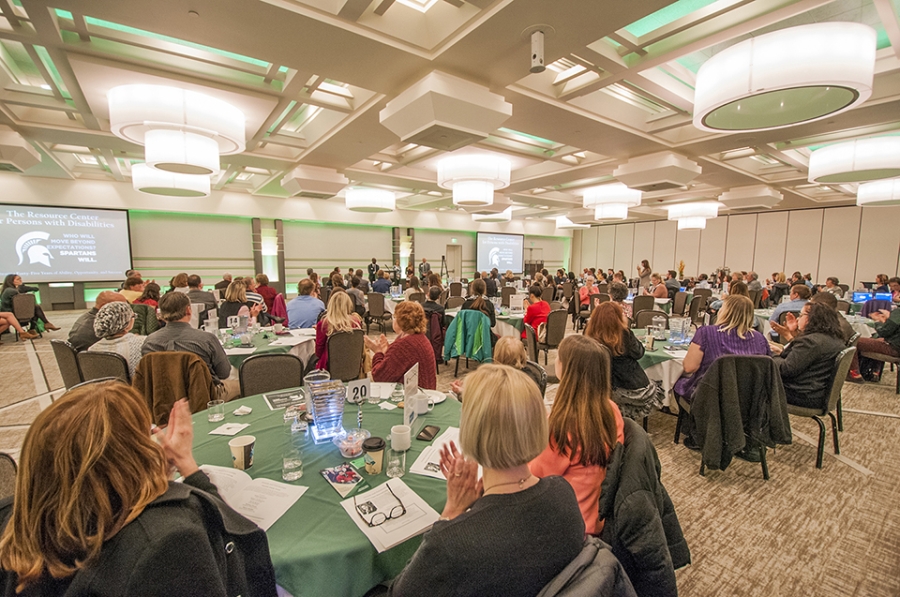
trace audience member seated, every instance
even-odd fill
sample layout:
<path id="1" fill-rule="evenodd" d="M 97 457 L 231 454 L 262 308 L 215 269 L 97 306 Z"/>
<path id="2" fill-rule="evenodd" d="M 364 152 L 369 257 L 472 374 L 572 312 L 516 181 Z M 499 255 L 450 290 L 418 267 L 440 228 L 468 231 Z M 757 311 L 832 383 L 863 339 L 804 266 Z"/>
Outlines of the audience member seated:
<path id="1" fill-rule="evenodd" d="M 537 372 L 531 368 L 526 366 L 528 360 L 525 348 L 521 341 L 511 336 L 504 336 L 498 340 L 493 350 L 492 357 L 493 364 L 505 365 L 522 371 L 532 379 L 539 389 L 543 380 Z M 457 379 L 451 383 L 451 388 L 462 400 L 464 380 Z"/>
<path id="2" fill-rule="evenodd" d="M 601 485 L 606 475 L 606 466 L 611 452 L 618 442 L 624 442 L 624 422 L 617 406 L 612 401 L 609 375 L 609 354 L 596 340 L 580 335 L 570 335 L 560 343 L 555 367 L 560 383 L 549 417 L 549 443 L 540 455 L 529 464 L 530 472 L 539 478 L 562 476 L 572 487 L 578 501 L 587 534 L 597 535 L 602 531 L 603 523 L 598 518 L 598 507 Z"/>
<path id="3" fill-rule="evenodd" d="M 303 279 L 298 284 L 298 296 L 291 300 L 287 305 L 288 320 L 290 329 L 313 328 L 316 324 L 320 315 L 325 309 L 324 303 L 318 298 L 311 296 L 314 288 L 314 283 L 308 279 Z"/>
<path id="4" fill-rule="evenodd" d="M 126 279 L 121 290 L 119 291 L 125 298 L 127 302 L 132 303 L 143 295 L 145 284 L 141 278 L 132 276 Z"/>
<path id="5" fill-rule="evenodd" d="M 350 287 L 345 292 L 352 298 L 355 313 L 361 317 L 365 316 L 366 310 L 366 295 L 360 288 L 362 281 L 362 279 L 354 275 L 350 281 Z"/>
<path id="6" fill-rule="evenodd" d="M 546 301 L 542 300 L 542 290 L 539 285 L 530 286 L 528 299 L 523 321 L 533 327 L 537 333 L 539 326 L 546 323 L 551 310 L 550 305 Z M 527 338 L 524 330 L 520 337 Z"/>
<path id="7" fill-rule="evenodd" d="M 337 332 L 343 332 L 361 328 L 361 320 L 354 310 L 353 297 L 347 292 L 337 292 L 330 297 L 328 306 L 323 316 L 316 325 L 315 348 L 315 354 L 317 358 L 316 369 L 328 369 L 328 337 Z"/>
<path id="8" fill-rule="evenodd" d="M 443 317 L 445 313 L 445 307 L 438 302 L 443 291 L 440 286 L 433 286 L 429 289 L 427 299 L 423 306 L 427 318 L 430 318 L 430 314 L 434 312 L 438 313 Z"/>
<path id="9" fill-rule="evenodd" d="M 870 314 L 870 318 L 876 321 L 875 328 L 878 334 L 878 338 L 859 338 L 851 371 L 858 373 L 867 381 L 874 382 L 879 382 L 884 362 L 859 356 L 864 353 L 878 353 L 900 358 L 900 308 L 889 311 L 883 309 L 878 312 Z"/>
<path id="10" fill-rule="evenodd" d="M 218 282 L 214 285 L 214 289 L 221 290 L 225 290 L 229 286 L 232 281 L 232 274 L 228 273 L 223 274 L 223 279 Z"/>
<path id="11" fill-rule="evenodd" d="M 669 270 L 666 275 L 665 284 L 667 291 L 667 296 L 673 295 L 680 290 L 681 284 L 677 278 L 677 272 L 674 270 Z"/>
<path id="12" fill-rule="evenodd" d="M 776 306 L 769 318 L 770 324 L 775 323 L 779 323 L 779 319 L 782 313 L 788 312 L 795 313 L 799 313 L 808 301 L 811 295 L 810 289 L 803 283 L 792 285 L 790 289 L 789 301 L 780 303 Z M 773 330 L 773 339 L 776 333 Z"/>
<path id="13" fill-rule="evenodd" d="M 751 329 L 754 320 L 753 303 L 748 297 L 737 295 L 730 295 L 724 299 L 723 307 L 718 313 L 716 325 L 703 326 L 698 328 L 692 340 L 683 363 L 684 373 L 674 386 L 674 392 L 690 404 L 694 391 L 705 373 L 718 357 L 726 355 L 771 355 L 769 344 L 762 334 Z M 691 417 L 686 417 L 685 422 L 685 434 L 684 445 L 691 449 L 699 449 L 692 436 L 693 424 Z"/>
<path id="14" fill-rule="evenodd" d="M 142 304 L 147 305 L 156 309 L 161 295 L 161 290 L 159 285 L 154 282 L 144 282 L 144 290 L 140 297 L 132 301 L 133 304 Z"/>
<path id="15" fill-rule="evenodd" d="M 737 295 L 749 297 L 749 287 L 743 282 L 731 282 L 725 295 Z M 723 299 L 718 299 L 712 301 L 709 305 L 708 310 L 715 314 L 722 307 Z M 758 326 L 755 322 L 753 328 L 758 328 Z"/>
<path id="16" fill-rule="evenodd" d="M 629 293 L 627 286 L 623 283 L 614 281 L 609 284 L 607 291 L 610 296 L 611 302 L 614 302 L 619 305 L 626 317 L 631 318 L 632 316 L 632 305 L 624 302 L 628 297 Z"/>
<path id="17" fill-rule="evenodd" d="M 423 306 L 416 302 L 406 301 L 397 305 L 392 321 L 393 329 L 397 336 L 390 345 L 383 333 L 375 340 L 365 335 L 365 346 L 374 352 L 372 363 L 372 381 L 402 383 L 404 375 L 416 362 L 419 366 L 418 372 L 419 386 L 425 389 L 436 389 L 436 366 L 433 348 L 430 341 L 426 336 L 426 321 Z"/>
<path id="18" fill-rule="evenodd" d="M 845 346 L 839 322 L 841 318 L 835 310 L 824 304 L 810 302 L 805 305 L 796 321 L 798 332 L 785 347 L 774 343 L 770 347 L 776 356 L 775 361 L 781 376 L 788 403 L 798 407 L 817 408 L 827 402 L 835 370 L 835 359 Z"/>
<path id="19" fill-rule="evenodd" d="M 256 275 L 255 279 L 256 285 L 255 292 L 261 295 L 263 299 L 266 308 L 263 310 L 266 312 L 271 312 L 273 307 L 274 300 L 278 293 L 278 291 L 273 287 L 269 285 L 269 279 L 267 275 L 262 273 Z"/>
<path id="20" fill-rule="evenodd" d="M 25 435 L 13 501 L 0 505 L 0 583 L 4 595 L 114 595 L 124 597 L 159 595 L 276 595 L 275 579 L 265 532 L 226 505 L 205 473 L 199 469 L 192 455 L 192 416 L 184 399 L 174 404 L 167 429 L 152 438 L 150 413 L 140 394 L 121 382 L 102 382 L 80 387 L 64 394 L 39 414 Z M 184 483 L 170 482 L 172 470 L 179 471 Z M 227 544 L 237 552 L 226 557 L 222 546 Z"/>
<path id="21" fill-rule="evenodd" d="M 527 465 L 546 448 L 549 436 L 547 419 L 539 391 L 524 374 L 509 367 L 485 364 L 469 375 L 460 421 L 460 453 L 454 444 L 442 452 L 441 467 L 447 480 L 447 501 L 440 518 L 424 536 L 421 544 L 409 563 L 392 583 L 390 595 L 397 597 L 429 595 L 439 588 L 458 597 L 497 595 L 535 596 L 581 552 L 585 529 L 576 497 L 569 483 L 559 477 L 536 478 Z M 478 479 L 478 465 L 483 466 L 483 477 Z"/>
<path id="22" fill-rule="evenodd" d="M 133 376 L 142 355 L 142 347 L 146 337 L 130 333 L 134 324 L 135 314 L 129 305 L 124 302 L 112 302 L 103 306 L 98 312 L 94 320 L 94 331 L 99 340 L 86 350 L 91 351 L 99 351 L 117 353 L 127 360 L 129 371 L 129 376 Z"/>
<path id="23" fill-rule="evenodd" d="M 202 304 L 205 305 L 205 311 L 217 309 L 217 301 L 212 293 L 202 290 L 203 287 L 201 278 L 197 275 L 192 275 L 188 277 L 188 284 L 189 290 L 187 294 L 192 303 Z"/>
<path id="24" fill-rule="evenodd" d="M 644 292 L 656 298 L 668 298 L 668 289 L 662 280 L 661 276 L 657 273 L 653 273 L 651 276 L 651 285 L 649 289 L 645 289 Z"/>
<path id="25" fill-rule="evenodd" d="M 87 312 L 78 317 L 71 328 L 68 337 L 68 341 L 78 352 L 86 350 L 100 339 L 96 334 L 94 330 L 94 322 L 97 314 L 102 307 L 107 304 L 118 301 L 127 302 L 124 296 L 118 292 L 108 291 L 103 291 L 97 295 L 95 302 L 95 306 Z"/>
<path id="26" fill-rule="evenodd" d="M 889 285 L 889 277 L 885 274 L 877 274 L 876 277 L 875 286 L 873 289 L 874 292 L 879 293 L 884 293 L 891 292 Z"/>
<path id="27" fill-rule="evenodd" d="M 217 312 L 219 323 L 219 328 L 228 328 L 228 317 L 244 315 L 248 317 L 255 317 L 262 311 L 262 304 L 253 304 L 247 299 L 246 292 L 246 287 L 242 280 L 236 280 L 225 290 L 225 301 L 218 306 Z"/>
<path id="28" fill-rule="evenodd" d="M 707 274 L 701 273 L 698 278 L 698 280 L 695 285 L 695 288 L 707 289 L 710 288 L 709 279 Z"/>
<path id="29" fill-rule="evenodd" d="M 256 291 L 258 286 L 255 278 L 249 276 L 242 279 L 242 281 L 245 287 L 245 292 L 246 300 L 253 305 L 260 305 L 260 312 L 267 312 L 267 307 L 263 296 Z"/>
<path id="30" fill-rule="evenodd" d="M 372 292 L 384 294 L 390 293 L 391 285 L 392 285 L 387 272 L 379 270 L 376 275 L 376 279 L 372 284 Z"/>
<path id="31" fill-rule="evenodd" d="M 651 382 L 638 362 L 644 355 L 644 347 L 631 330 L 623 312 L 618 303 L 610 301 L 602 303 L 593 311 L 586 328 L 585 336 L 593 339 L 608 349 L 612 368 L 611 373 L 612 400 L 617 404 L 623 415 L 636 420 L 640 420 L 649 415 L 652 409 L 661 407 L 664 399 L 663 391 L 657 383 Z"/>
<path id="32" fill-rule="evenodd" d="M 213 379 L 217 384 L 218 398 L 227 401 L 240 396 L 240 387 L 238 379 L 230 379 L 232 368 L 222 346 L 215 335 L 191 327 L 190 323 L 192 314 L 190 300 L 185 293 L 169 292 L 161 298 L 159 307 L 161 320 L 168 322 L 166 326 L 146 337 L 142 349 L 142 353 L 177 351 L 197 354 L 209 368 Z M 229 289 L 236 285 L 242 286 L 237 282 L 233 282 Z"/>
<path id="33" fill-rule="evenodd" d="M 18 294 L 33 292 L 40 290 L 36 287 L 24 285 L 20 276 L 15 274 L 9 274 L 5 276 L 0 293 L 0 311 L 14 313 L 13 304 L 13 297 Z M 39 321 L 43 323 L 44 329 L 54 331 L 61 329 L 49 322 L 42 308 L 39 304 L 35 304 L 35 314 L 31 321 L 33 329 Z"/>
<path id="34" fill-rule="evenodd" d="M 900 277 L 891 277 L 888 282 L 892 295 L 892 302 L 895 304 L 900 303 Z"/>
<path id="35" fill-rule="evenodd" d="M 747 285 L 749 291 L 762 291 L 763 286 L 759 280 L 759 275 L 755 272 L 751 271 L 744 277 L 744 281 Z"/>
<path id="36" fill-rule="evenodd" d="M 773 305 L 780 305 L 782 298 L 790 293 L 791 286 L 786 281 L 786 275 L 782 272 L 773 274 L 773 281 L 771 285 L 770 300 Z"/>
<path id="37" fill-rule="evenodd" d="M 818 288 L 819 292 L 824 292 L 829 293 L 839 298 L 843 298 L 844 294 L 843 289 L 839 285 L 839 279 L 836 277 L 828 277 L 824 286 L 819 286 Z"/>
<path id="38" fill-rule="evenodd" d="M 0 334 L 4 333 L 11 327 L 17 331 L 21 340 L 32 340 L 40 337 L 37 332 L 29 331 L 24 330 L 13 313 L 7 312 L 0 312 Z"/>
<path id="39" fill-rule="evenodd" d="M 404 296 L 408 301 L 412 294 L 422 293 L 423 292 L 420 286 L 419 279 L 415 276 L 411 276 L 408 280 L 408 288 L 403 292 Z"/>
<path id="40" fill-rule="evenodd" d="M 173 277 L 170 283 L 170 289 L 166 292 L 177 292 L 187 294 L 190 289 L 188 285 L 188 274 L 183 272 Z"/>
<path id="41" fill-rule="evenodd" d="M 489 317 L 492 329 L 496 325 L 495 310 L 493 303 L 489 301 L 485 295 L 486 289 L 486 285 L 485 281 L 481 279 L 477 279 L 472 284 L 472 295 L 465 300 L 461 308 L 465 310 L 469 309 L 478 310 L 482 312 Z"/>
<path id="42" fill-rule="evenodd" d="M 501 296 L 498 288 L 497 279 L 492 275 L 490 275 L 486 272 L 482 272 L 481 277 L 485 282 L 486 288 L 485 295 L 490 298 Z"/>
<path id="43" fill-rule="evenodd" d="M 784 343 L 790 342 L 797 333 L 797 319 L 792 312 L 786 316 L 786 321 L 784 326 L 776 324 L 771 328 L 777 332 Z M 810 299 L 809 304 L 822 304 L 837 312 L 837 298 L 833 294 L 825 292 L 819 292 Z M 838 322 L 841 329 L 841 335 L 842 339 L 846 345 L 855 333 L 852 326 L 847 319 L 838 312 Z M 851 379 L 849 381 L 855 381 L 862 382 L 861 378 L 859 380 Z"/>
<path id="44" fill-rule="evenodd" d="M 568 281 L 566 274 L 564 269 L 558 269 L 555 276 L 554 281 L 557 286 L 559 286 Z"/>
<path id="45" fill-rule="evenodd" d="M 360 282 L 358 287 L 361 292 L 365 295 L 370 292 L 370 283 L 367 277 L 363 277 L 363 270 L 357 269 L 354 274 L 356 278 L 358 278 Z"/>

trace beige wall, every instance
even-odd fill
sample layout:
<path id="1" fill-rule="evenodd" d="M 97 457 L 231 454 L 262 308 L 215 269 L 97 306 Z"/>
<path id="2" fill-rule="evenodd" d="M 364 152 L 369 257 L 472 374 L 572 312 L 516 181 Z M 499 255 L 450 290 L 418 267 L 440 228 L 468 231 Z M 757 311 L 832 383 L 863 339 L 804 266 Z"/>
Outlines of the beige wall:
<path id="1" fill-rule="evenodd" d="M 636 265 L 644 258 L 649 259 L 653 270 L 659 272 L 676 268 L 680 260 L 685 261 L 685 275 L 695 276 L 701 272 L 710 273 L 719 267 L 727 266 L 734 270 L 757 271 L 763 280 L 776 271 L 811 273 L 814 281 L 823 282 L 826 277 L 833 276 L 854 287 L 863 281 L 872 281 L 877 273 L 900 275 L 900 207 L 835 207 L 830 208 L 784 211 L 724 216 L 708 221 L 706 230 L 676 231 L 674 222 L 665 221 L 630 223 L 601 226 L 577 231 L 573 237 L 572 254 L 573 269 L 596 267 L 622 269 L 630 276 L 634 276 Z"/>

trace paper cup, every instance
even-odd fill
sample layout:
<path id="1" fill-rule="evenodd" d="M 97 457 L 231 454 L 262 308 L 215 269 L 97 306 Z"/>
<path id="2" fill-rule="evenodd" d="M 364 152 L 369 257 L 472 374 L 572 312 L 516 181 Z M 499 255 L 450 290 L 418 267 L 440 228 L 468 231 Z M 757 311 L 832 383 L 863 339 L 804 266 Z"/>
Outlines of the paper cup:
<path id="1" fill-rule="evenodd" d="M 411 428 L 407 425 L 396 425 L 391 428 L 391 449 L 398 451 L 405 451 L 411 448 Z"/>
<path id="2" fill-rule="evenodd" d="M 234 468 L 241 470 L 245 470 L 251 467 L 253 462 L 254 449 L 256 438 L 250 434 L 246 436 L 239 436 L 231 439 L 228 443 L 232 455 Z"/>
<path id="3" fill-rule="evenodd" d="M 365 467 L 367 474 L 376 475 L 381 473 L 383 465 L 383 460 L 386 443 L 381 437 L 372 437 L 363 442 L 363 449 L 366 455 L 365 460 Z"/>
<path id="4" fill-rule="evenodd" d="M 284 328 L 283 324 L 279 323 L 275 323 L 273 327 L 274 327 L 275 334 L 276 333 L 280 333 L 282 332 Z"/>

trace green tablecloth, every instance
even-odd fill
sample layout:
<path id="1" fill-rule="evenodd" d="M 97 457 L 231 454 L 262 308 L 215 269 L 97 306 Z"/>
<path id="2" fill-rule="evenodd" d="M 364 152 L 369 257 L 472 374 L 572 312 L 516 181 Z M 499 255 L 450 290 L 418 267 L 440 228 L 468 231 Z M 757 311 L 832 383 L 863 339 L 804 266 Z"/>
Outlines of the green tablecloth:
<path id="1" fill-rule="evenodd" d="M 654 344 L 654 350 L 645 350 L 644 356 L 638 361 L 639 365 L 645 370 L 658 364 L 675 358 L 665 352 L 663 347 L 668 342 L 656 340 Z M 645 330 L 633 330 L 636 337 L 642 342 L 645 334 Z M 687 349 L 687 344 L 682 348 Z"/>
<path id="2" fill-rule="evenodd" d="M 401 571 L 420 544 L 421 538 L 417 537 L 379 554 L 340 505 L 341 497 L 318 472 L 346 461 L 332 443 L 314 445 L 310 435 L 303 446 L 304 476 L 295 484 L 309 487 L 308 491 L 266 532 L 278 583 L 295 597 L 360 596 L 376 584 L 393 577 Z M 226 403 L 226 422 L 251 423 L 241 434 L 256 436 L 254 466 L 247 471 L 253 478 L 260 477 L 281 481 L 281 462 L 283 411 L 270 411 L 260 395 Z M 205 411 L 194 415 L 194 454 L 198 463 L 231 467 L 227 436 L 212 436 L 207 433 L 222 423 L 208 423 Z M 407 455 L 405 483 L 440 513 L 446 500 L 446 482 L 409 473 L 409 468 L 427 443 L 414 439 Z M 371 403 L 363 406 L 363 426 L 377 436 L 389 438 L 391 426 L 402 423 L 402 409 L 386 411 Z M 459 427 L 460 404 L 452 398 L 448 398 L 424 418 L 427 423 L 440 426 L 442 432 L 449 426 Z M 357 409 L 355 405 L 347 405 L 344 417 L 345 428 L 356 427 Z M 372 477 L 361 471 L 371 487 L 375 487 L 388 480 L 386 473 Z M 232 416 L 232 412 L 242 404 L 253 407 L 252 414 L 242 417 Z M 417 421 L 414 435 L 422 424 Z"/>
<path id="3" fill-rule="evenodd" d="M 250 356 L 267 353 L 287 353 L 291 351 L 292 346 L 268 346 L 278 338 L 273 332 L 261 332 L 254 335 L 252 342 L 256 349 L 252 354 L 245 354 L 228 356 L 229 361 L 234 368 L 239 368 L 243 361 Z"/>

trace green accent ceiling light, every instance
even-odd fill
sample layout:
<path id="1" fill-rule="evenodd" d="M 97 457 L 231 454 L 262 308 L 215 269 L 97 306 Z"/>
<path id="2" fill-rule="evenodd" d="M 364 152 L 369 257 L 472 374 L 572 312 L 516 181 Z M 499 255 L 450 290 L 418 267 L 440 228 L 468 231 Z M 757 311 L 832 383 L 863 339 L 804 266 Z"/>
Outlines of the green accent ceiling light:
<path id="1" fill-rule="evenodd" d="M 629 25 L 624 28 L 627 32 L 636 37 L 640 37 L 671 23 L 689 14 L 716 2 L 718 0 L 679 0 Z"/>
<path id="2" fill-rule="evenodd" d="M 848 110 L 866 101 L 872 94 L 876 48 L 876 32 L 867 25 L 843 22 L 826 22 L 778 30 L 734 45 L 714 56 L 701 67 L 697 75 L 693 124 L 699 130 L 720 132 L 771 130 L 823 119 Z"/>

